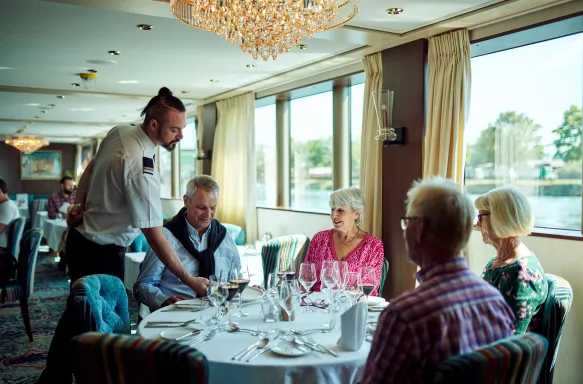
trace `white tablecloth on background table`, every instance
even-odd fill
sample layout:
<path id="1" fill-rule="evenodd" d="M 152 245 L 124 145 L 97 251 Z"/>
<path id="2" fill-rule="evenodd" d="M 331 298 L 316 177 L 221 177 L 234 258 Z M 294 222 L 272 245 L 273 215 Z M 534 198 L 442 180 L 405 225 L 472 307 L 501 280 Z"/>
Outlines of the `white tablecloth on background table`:
<path id="1" fill-rule="evenodd" d="M 37 211 L 34 218 L 33 219 L 33 223 L 32 227 L 35 228 L 42 228 L 40 229 L 44 228 L 42 227 L 44 219 L 48 219 L 48 212 L 46 211 Z"/>
<path id="2" fill-rule="evenodd" d="M 146 253 L 144 252 L 138 252 L 134 253 L 125 253 L 125 260 L 124 283 L 127 290 L 133 291 L 133 286 L 138 276 L 141 262 L 144 260 Z"/>
<path id="3" fill-rule="evenodd" d="M 319 333 L 311 335 L 317 342 L 337 353 L 339 357 L 313 351 L 301 357 L 284 357 L 269 351 L 249 363 L 229 360 L 236 354 L 255 341 L 257 337 L 247 333 L 235 333 L 219 332 L 212 340 L 199 343 L 194 346 L 205 355 L 209 362 L 210 372 L 209 383 L 252 383 L 256 384 L 307 383 L 356 383 L 361 379 L 367 357 L 370 350 L 370 343 L 365 341 L 360 350 L 355 352 L 345 351 L 336 345 L 340 335 L 340 324 L 330 333 Z M 148 321 L 183 321 L 198 318 L 201 314 L 182 311 L 164 311 L 158 310 L 145 318 L 139 325 L 138 333 L 143 337 L 150 339 L 158 338 L 161 331 L 168 328 L 144 328 Z M 275 328 L 289 329 L 288 322 L 266 324 L 261 322 L 259 304 L 244 308 L 251 316 L 243 318 L 234 318 L 242 328 L 268 330 Z M 292 329 L 303 330 L 319 328 L 331 318 L 325 312 L 303 313 L 296 312 L 296 320 L 291 323 Z M 216 311 L 213 307 L 201 312 L 203 316 L 210 316 Z M 196 328 L 205 328 L 205 326 L 198 324 L 191 324 Z M 272 342 L 280 342 L 284 339 L 280 337 Z M 372 314 L 376 320 L 379 314 Z"/>
<path id="4" fill-rule="evenodd" d="M 62 218 L 52 219 L 48 219 L 48 211 L 37 211 L 33 223 L 33 228 L 41 228 L 43 231 L 43 237 L 47 240 L 47 244 L 53 251 L 57 251 L 63 234 L 67 228 L 66 220 Z"/>

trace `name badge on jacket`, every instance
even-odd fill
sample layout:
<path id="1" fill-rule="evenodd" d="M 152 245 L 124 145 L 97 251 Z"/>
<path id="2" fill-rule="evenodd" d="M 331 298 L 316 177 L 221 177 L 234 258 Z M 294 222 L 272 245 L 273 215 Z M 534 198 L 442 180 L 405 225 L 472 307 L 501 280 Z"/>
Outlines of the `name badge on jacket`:
<path id="1" fill-rule="evenodd" d="M 146 174 L 154 175 L 154 161 L 152 158 L 144 157 L 143 158 L 143 173 Z"/>

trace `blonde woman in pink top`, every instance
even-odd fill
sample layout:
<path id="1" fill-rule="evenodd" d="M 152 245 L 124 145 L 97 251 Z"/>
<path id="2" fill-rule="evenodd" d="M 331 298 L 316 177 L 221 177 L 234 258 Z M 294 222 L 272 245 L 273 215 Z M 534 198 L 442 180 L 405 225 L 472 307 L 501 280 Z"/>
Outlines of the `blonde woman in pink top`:
<path id="1" fill-rule="evenodd" d="M 332 211 L 330 215 L 334 229 L 318 232 L 311 241 L 304 261 L 315 264 L 318 281 L 313 287 L 312 291 L 320 291 L 320 274 L 323 262 L 327 260 L 346 261 L 350 272 L 359 272 L 362 267 L 368 266 L 374 268 L 379 284 L 381 280 L 382 267 L 384 259 L 384 251 L 382 241 L 359 228 L 364 207 L 364 200 L 362 192 L 357 188 L 343 188 L 332 192 L 329 202 Z M 378 286 L 377 286 L 371 295 L 378 295 Z"/>

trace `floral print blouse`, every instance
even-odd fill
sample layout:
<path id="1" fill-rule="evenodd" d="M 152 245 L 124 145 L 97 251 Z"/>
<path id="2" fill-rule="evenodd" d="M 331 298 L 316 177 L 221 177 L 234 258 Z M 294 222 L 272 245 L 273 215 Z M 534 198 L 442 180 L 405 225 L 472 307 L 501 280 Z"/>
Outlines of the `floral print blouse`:
<path id="1" fill-rule="evenodd" d="M 540 332 L 542 311 L 541 310 L 547 298 L 548 290 L 547 280 L 543 268 L 535 255 L 532 253 L 529 255 L 523 256 L 511 263 L 497 268 L 491 267 L 495 259 L 489 261 L 482 273 L 482 278 L 500 291 L 505 300 L 515 314 L 515 333 L 519 334 L 532 331 L 536 332 Z"/>

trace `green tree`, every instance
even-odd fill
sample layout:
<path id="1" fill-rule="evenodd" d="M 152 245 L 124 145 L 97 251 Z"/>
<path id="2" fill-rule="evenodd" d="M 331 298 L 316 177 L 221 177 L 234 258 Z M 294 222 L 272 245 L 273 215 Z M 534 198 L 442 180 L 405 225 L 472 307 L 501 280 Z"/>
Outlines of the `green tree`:
<path id="1" fill-rule="evenodd" d="M 582 156 L 582 152 L 581 148 L 582 144 L 582 109 L 574 105 L 564 112 L 563 123 L 552 132 L 555 133 L 559 136 L 554 142 L 557 151 L 555 155 L 555 158 L 564 160 L 565 162 L 572 161 L 581 160 Z"/>
<path id="2" fill-rule="evenodd" d="M 538 160 L 543 158 L 544 153 L 540 133 L 541 126 L 525 115 L 514 111 L 508 111 L 500 114 L 495 122 L 488 125 L 488 127 L 482 131 L 476 143 L 468 147 L 468 163 L 474 166 L 489 163 L 497 163 L 496 155 L 496 151 L 499 151 L 513 154 L 509 162 L 516 163 L 523 163 L 529 160 Z"/>

